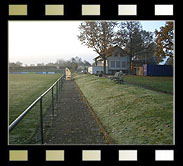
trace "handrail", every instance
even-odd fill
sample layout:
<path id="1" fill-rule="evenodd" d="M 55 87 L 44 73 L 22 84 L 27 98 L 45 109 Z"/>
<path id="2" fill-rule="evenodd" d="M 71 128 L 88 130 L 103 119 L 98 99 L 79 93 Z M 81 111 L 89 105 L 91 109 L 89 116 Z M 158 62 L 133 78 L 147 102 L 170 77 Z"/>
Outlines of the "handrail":
<path id="1" fill-rule="evenodd" d="M 15 129 L 15 127 L 24 117 L 34 106 L 40 99 L 42 97 L 38 97 L 26 110 L 13 121 L 9 126 L 9 131 L 11 131 L 14 127 Z"/>
<path id="2" fill-rule="evenodd" d="M 58 83 L 60 80 L 60 85 L 59 89 L 60 87 L 62 90 L 62 86 L 63 82 L 62 81 L 65 76 L 65 75 L 62 76 L 56 81 L 44 92 L 29 106 L 28 107 L 25 111 L 21 114 L 10 124 L 8 128 L 9 132 L 13 130 L 18 124 L 25 116 L 36 104 L 40 101 L 41 106 L 40 111 L 41 114 L 39 115 L 42 116 L 42 99 L 51 89 L 52 91 L 52 107 L 53 105 L 53 89 L 56 84 L 57 86 L 57 91 L 56 93 L 58 94 Z M 42 122 L 42 117 L 40 117 L 41 119 Z M 53 110 L 54 112 L 54 108 L 52 108 Z M 53 113 L 52 116 L 54 113 L 53 111 Z"/>

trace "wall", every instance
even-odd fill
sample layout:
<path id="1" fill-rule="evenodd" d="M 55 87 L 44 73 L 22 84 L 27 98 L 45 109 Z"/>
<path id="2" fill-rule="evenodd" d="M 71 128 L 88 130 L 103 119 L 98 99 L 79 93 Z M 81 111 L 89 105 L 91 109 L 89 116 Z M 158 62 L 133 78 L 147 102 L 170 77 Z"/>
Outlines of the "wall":
<path id="1" fill-rule="evenodd" d="M 88 68 L 88 72 L 91 74 L 96 74 L 98 70 L 99 71 L 103 71 L 104 73 L 104 69 L 103 66 L 93 66 Z M 106 73 L 108 73 L 108 67 L 106 67 Z"/>
<path id="2" fill-rule="evenodd" d="M 119 56 L 114 56 L 108 57 L 109 70 L 128 70 L 129 68 L 129 56 L 121 56 L 117 55 Z M 112 67 L 111 65 L 111 61 L 115 61 L 115 67 Z M 120 67 L 116 67 L 116 62 L 119 61 L 120 63 Z M 124 66 L 123 67 L 122 62 L 126 62 L 126 66 Z"/>
<path id="3" fill-rule="evenodd" d="M 170 65 L 151 65 L 145 64 L 144 66 L 143 64 L 144 71 L 144 75 L 147 76 L 173 76 L 173 67 Z"/>
<path id="4" fill-rule="evenodd" d="M 135 67 L 136 69 L 136 75 L 141 76 L 143 76 L 143 67 Z"/>

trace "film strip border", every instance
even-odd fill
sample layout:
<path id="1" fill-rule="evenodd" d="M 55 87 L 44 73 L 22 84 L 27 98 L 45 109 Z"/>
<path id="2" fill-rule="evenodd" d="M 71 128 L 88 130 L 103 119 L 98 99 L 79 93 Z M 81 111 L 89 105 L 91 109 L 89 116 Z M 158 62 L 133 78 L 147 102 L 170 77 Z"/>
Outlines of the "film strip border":
<path id="1" fill-rule="evenodd" d="M 109 159 L 113 159 L 118 162 L 127 161 L 131 162 L 129 161 L 139 162 L 143 159 L 144 161 L 144 154 L 142 154 L 137 150 L 119 150 L 115 151 L 95 150 L 90 150 L 86 149 L 88 150 L 79 150 L 75 151 L 76 156 L 80 158 L 76 159 L 82 161 L 80 162 L 91 161 L 96 161 L 101 162 L 107 158 Z M 63 162 L 71 160 L 74 153 L 71 156 L 68 150 L 52 150 L 48 149 L 50 150 L 43 150 L 42 152 L 43 156 L 40 161 L 40 162 L 44 163 L 45 162 Z M 34 159 L 33 151 L 25 150 L 9 150 L 9 155 L 8 153 L 9 158 L 9 162 L 27 162 L 32 159 Z M 151 158 L 152 159 L 148 161 L 152 161 L 156 162 L 161 161 L 166 161 L 173 162 L 174 160 L 174 150 L 154 150 L 156 151 L 151 151 L 154 155 L 150 154 Z"/>
<path id="2" fill-rule="evenodd" d="M 65 5 L 63 4 L 45 4 L 45 5 L 41 7 L 44 7 L 44 11 L 42 11 L 42 15 L 45 16 L 64 16 L 65 14 Z M 138 5 L 136 4 L 118 4 L 117 9 L 117 16 L 138 16 Z M 29 5 L 25 4 L 9 4 L 9 16 L 29 16 Z M 79 7 L 81 7 L 81 16 L 100 16 L 101 14 L 101 5 L 99 4 L 83 4 Z M 174 14 L 174 5 L 172 4 L 155 4 L 154 7 L 154 16 L 173 16 Z"/>
<path id="3" fill-rule="evenodd" d="M 49 147 L 46 151 L 46 147 L 37 147 L 35 146 L 28 150 L 25 150 L 26 146 L 21 150 L 14 147 L 10 150 L 7 150 L 7 154 L 3 154 L 7 156 L 8 165 L 21 165 L 22 161 L 23 164 L 35 161 L 36 155 L 41 152 L 42 153 L 38 163 L 61 162 L 61 163 L 70 161 L 74 158 L 79 157 L 77 160 L 77 163 L 82 162 L 98 161 L 97 162 L 109 161 L 117 163 L 134 161 L 132 162 L 150 161 L 154 161 L 155 163 L 159 161 L 167 161 L 172 162 L 176 161 L 176 157 L 177 153 L 173 148 L 165 149 L 164 148 L 155 150 L 155 147 L 151 147 L 147 152 L 146 156 L 150 156 L 145 159 L 143 154 L 146 153 L 145 149 L 135 148 L 129 150 L 125 150 L 122 148 L 117 147 L 118 150 L 107 147 L 101 150 L 99 148 L 94 150 L 92 149 L 81 150 L 84 148 L 76 147 L 71 147 L 67 149 L 62 149 L 60 150 Z M 161 4 L 158 2 L 152 5 L 152 3 L 148 4 L 148 0 L 143 7 L 142 4 L 144 3 L 123 4 L 123 2 L 111 4 L 111 8 L 115 10 L 114 14 L 106 11 L 110 5 L 104 11 L 105 5 L 102 3 L 98 3 L 96 2 L 92 4 L 84 3 L 77 4 L 75 10 L 71 12 L 68 12 L 69 8 L 69 4 L 63 2 L 50 4 L 51 2 L 43 4 L 37 3 L 38 4 L 27 3 L 23 3 L 26 1 L 18 1 L 20 2 L 14 1 L 8 3 L 8 13 L 9 18 L 14 18 L 13 16 L 19 16 L 15 18 L 20 18 L 26 19 L 30 16 L 40 16 L 46 18 L 46 19 L 50 16 L 60 16 L 59 19 L 69 16 L 69 13 L 74 13 L 77 9 L 76 15 L 80 16 L 77 18 L 87 18 L 84 16 L 90 16 L 96 18 L 101 18 L 101 16 L 108 16 L 112 15 L 116 18 L 122 18 L 132 16 L 138 19 L 139 17 L 146 13 L 148 20 L 150 15 L 153 16 L 149 19 L 159 19 L 158 15 L 159 16 L 164 16 L 168 19 L 175 15 L 175 6 L 173 2 L 168 4 L 165 3 Z M 36 5 L 38 6 L 34 11 L 33 9 Z M 148 12 L 147 6 L 151 9 Z"/>

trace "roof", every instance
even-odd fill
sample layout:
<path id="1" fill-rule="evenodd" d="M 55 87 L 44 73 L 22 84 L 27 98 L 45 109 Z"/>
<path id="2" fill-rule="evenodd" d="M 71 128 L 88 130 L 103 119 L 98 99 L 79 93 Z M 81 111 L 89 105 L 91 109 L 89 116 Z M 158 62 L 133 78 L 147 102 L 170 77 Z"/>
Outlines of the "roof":
<path id="1" fill-rule="evenodd" d="M 106 52 L 106 56 L 108 57 L 111 56 L 112 52 L 116 50 L 117 49 L 121 51 L 125 54 L 130 56 L 127 52 L 117 45 L 116 46 L 108 48 Z M 101 58 L 101 55 L 98 56 L 93 59 L 98 60 L 96 59 Z"/>

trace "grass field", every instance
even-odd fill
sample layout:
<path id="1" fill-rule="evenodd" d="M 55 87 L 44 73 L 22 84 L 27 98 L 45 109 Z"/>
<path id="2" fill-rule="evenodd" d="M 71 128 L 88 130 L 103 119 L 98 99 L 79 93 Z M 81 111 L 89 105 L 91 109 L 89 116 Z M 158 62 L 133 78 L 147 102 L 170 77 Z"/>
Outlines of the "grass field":
<path id="1" fill-rule="evenodd" d="M 74 78 L 76 82 L 85 96 L 100 120 L 109 135 L 114 139 L 116 144 L 173 144 L 173 95 L 161 93 L 146 89 L 131 85 L 122 84 L 118 84 L 111 80 L 106 78 L 100 77 L 95 76 L 87 74 L 75 74 Z M 166 87 L 166 81 L 164 81 L 163 87 Z M 139 80 L 143 83 L 147 81 Z M 156 77 L 154 81 L 156 83 Z M 152 78 L 150 82 L 154 79 Z M 156 84 L 154 82 L 153 86 Z"/>
<path id="2" fill-rule="evenodd" d="M 167 92 L 173 93 L 173 77 L 156 77 L 144 76 L 140 76 L 128 75 L 126 76 L 125 77 L 125 81 L 127 81 L 131 83 L 135 83 L 149 87 L 157 90 L 161 90 Z"/>
<path id="3" fill-rule="evenodd" d="M 53 74 L 55 75 L 33 74 L 9 74 L 9 124 L 17 118 L 29 105 L 45 91 L 62 75 Z M 39 101 L 36 105 L 13 130 L 10 132 L 9 137 L 9 144 L 20 144 L 31 143 L 30 141 L 39 125 L 40 116 L 38 115 L 40 114 L 39 109 Z M 43 99 L 43 103 L 44 113 L 45 115 L 46 111 L 51 103 L 51 92 L 50 92 Z"/>

